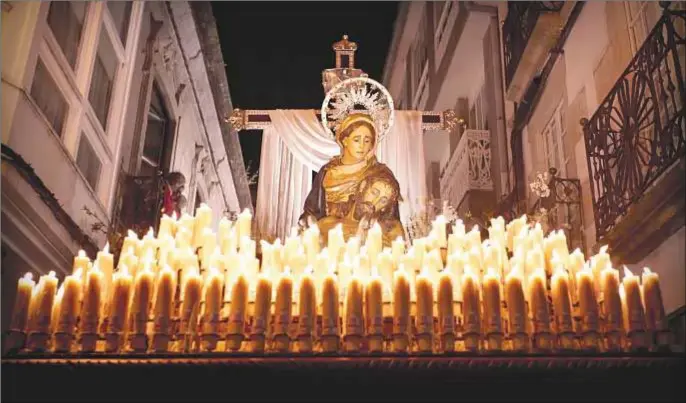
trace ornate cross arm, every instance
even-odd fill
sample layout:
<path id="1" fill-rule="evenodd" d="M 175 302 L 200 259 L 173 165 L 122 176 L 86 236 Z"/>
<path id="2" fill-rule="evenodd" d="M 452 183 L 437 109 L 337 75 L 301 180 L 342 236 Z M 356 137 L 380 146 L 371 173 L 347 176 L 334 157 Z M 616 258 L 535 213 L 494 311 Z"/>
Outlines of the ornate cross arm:
<path id="1" fill-rule="evenodd" d="M 247 129 L 265 129 L 271 125 L 269 111 L 265 110 L 244 110 L 236 108 L 226 120 L 231 124 L 233 130 L 239 131 Z M 442 112 L 426 111 L 422 112 L 422 129 L 426 131 L 443 130 L 452 131 L 458 124 L 462 124 L 463 119 L 458 118 L 454 110 L 449 109 Z M 318 121 L 320 118 L 320 111 L 315 111 Z"/>

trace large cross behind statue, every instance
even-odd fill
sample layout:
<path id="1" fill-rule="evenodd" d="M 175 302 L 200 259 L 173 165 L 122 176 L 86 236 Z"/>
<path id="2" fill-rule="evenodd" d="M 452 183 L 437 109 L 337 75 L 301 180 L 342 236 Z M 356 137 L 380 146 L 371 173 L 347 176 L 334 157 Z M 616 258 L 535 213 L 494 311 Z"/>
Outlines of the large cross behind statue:
<path id="1" fill-rule="evenodd" d="M 299 137 L 282 142 L 275 140 L 271 133 L 276 132 L 283 136 L 301 128 L 296 125 L 283 125 L 281 121 L 275 123 L 272 119 L 299 113 L 300 120 L 293 120 L 306 125 L 310 133 L 320 130 L 323 120 L 320 111 L 279 111 L 234 109 L 228 120 L 234 130 L 261 129 L 270 134 L 263 141 L 256 211 L 256 235 L 260 238 L 272 239 L 276 237 L 284 238 L 302 210 L 302 203 L 311 185 L 311 172 L 319 170 L 322 162 L 320 154 L 331 153 L 330 145 L 319 143 L 324 150 L 311 145 L 306 152 L 300 146 L 304 142 L 318 140 L 316 135 Z M 419 201 L 406 199 L 426 199 L 425 166 L 421 136 L 407 136 L 409 132 L 413 133 L 431 131 L 453 130 L 460 121 L 452 109 L 441 112 L 429 111 L 397 111 L 396 115 L 412 116 L 412 125 L 407 124 L 408 118 L 403 119 L 410 130 L 405 130 L 404 143 L 391 144 L 386 151 L 387 158 L 394 159 L 394 163 L 388 164 L 390 169 L 405 170 L 398 182 L 405 182 L 404 197 L 407 202 L 401 213 L 406 220 L 409 215 L 416 212 L 416 207 L 406 207 Z M 361 69 L 355 68 L 355 53 L 358 45 L 344 37 L 333 45 L 336 58 L 336 67 L 322 71 L 322 82 L 326 96 L 325 105 L 330 94 L 346 83 L 363 80 L 372 81 Z M 354 103 L 354 111 L 369 112 L 366 106 Z M 394 110 L 392 99 L 386 110 Z M 317 122 L 312 121 L 313 113 L 316 117 Z M 372 104 L 371 109 L 379 111 Z M 383 88 L 389 99 L 390 94 Z"/>

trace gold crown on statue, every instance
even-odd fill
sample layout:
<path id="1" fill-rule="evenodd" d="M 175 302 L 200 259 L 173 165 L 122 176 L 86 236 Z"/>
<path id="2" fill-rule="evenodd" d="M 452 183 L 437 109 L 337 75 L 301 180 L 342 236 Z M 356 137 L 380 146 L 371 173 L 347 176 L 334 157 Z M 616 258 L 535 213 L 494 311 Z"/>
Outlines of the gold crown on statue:
<path id="1" fill-rule="evenodd" d="M 361 113 L 369 115 L 377 132 L 377 138 L 380 142 L 389 131 L 394 121 L 394 105 L 392 97 L 386 88 L 378 82 L 367 77 L 357 77 L 342 81 L 328 91 L 322 105 L 321 112 L 321 123 L 333 137 L 346 117 L 355 113 Z"/>

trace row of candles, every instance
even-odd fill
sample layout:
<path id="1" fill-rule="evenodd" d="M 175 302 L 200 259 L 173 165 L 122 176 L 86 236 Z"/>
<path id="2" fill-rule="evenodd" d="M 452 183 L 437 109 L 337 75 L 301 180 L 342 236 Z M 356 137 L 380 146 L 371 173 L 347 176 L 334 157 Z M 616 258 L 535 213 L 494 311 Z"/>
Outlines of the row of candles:
<path id="1" fill-rule="evenodd" d="M 467 233 L 461 220 L 455 223 L 450 234 L 444 216 L 436 217 L 430 235 L 407 246 L 400 238 L 384 249 L 381 228 L 374 224 L 362 240 L 354 236 L 346 241 L 340 226 L 329 231 L 324 249 L 316 224 L 299 234 L 295 228 L 283 243 L 261 241 L 262 261 L 256 258 L 256 243 L 251 237 L 252 218 L 249 211 L 242 212 L 234 223 L 222 217 L 216 233 L 211 229 L 212 209 L 202 204 L 194 216 L 162 217 L 157 236 L 151 231 L 141 239 L 131 232 L 125 239 L 115 272 L 114 259 L 107 246 L 92 261 L 81 251 L 74 259 L 73 272 L 59 285 L 55 271 L 40 277 L 37 284 L 30 273 L 19 280 L 9 339 L 10 348 L 40 351 L 149 351 L 187 351 L 191 348 L 265 351 L 340 351 L 455 351 L 457 339 L 461 348 L 472 351 L 512 349 L 522 351 L 534 349 L 611 349 L 650 347 L 653 335 L 661 345 L 668 344 L 658 275 L 645 268 L 641 279 L 624 267 L 624 278 L 613 268 L 606 247 L 587 261 L 579 249 L 570 253 L 562 230 L 545 236 L 539 224 L 530 225 L 524 216 L 506 224 L 501 217 L 491 220 L 488 239 L 482 241 L 477 226 Z"/>

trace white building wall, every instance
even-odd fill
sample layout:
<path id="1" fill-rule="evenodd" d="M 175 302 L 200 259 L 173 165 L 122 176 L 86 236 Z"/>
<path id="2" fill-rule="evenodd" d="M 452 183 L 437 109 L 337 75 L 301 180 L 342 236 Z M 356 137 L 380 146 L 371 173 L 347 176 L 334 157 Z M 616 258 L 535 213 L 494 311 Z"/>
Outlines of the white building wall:
<path id="1" fill-rule="evenodd" d="M 197 32 L 189 4 L 185 2 L 133 2 L 126 43 L 112 41 L 114 52 L 121 62 L 115 80 L 107 128 L 102 128 L 88 105 L 91 75 L 101 33 L 116 33 L 105 1 L 88 3 L 76 69 L 71 69 L 47 23 L 50 2 L 12 2 L 10 7 L 2 7 L 2 141 L 27 161 L 74 222 L 101 247 L 106 243 L 105 233 L 91 228 L 95 222 L 110 223 L 117 187 L 117 171 L 127 170 L 132 157 L 132 142 L 139 139 L 136 127 L 140 106 L 142 65 L 151 16 L 164 22 L 155 47 L 152 74 L 160 85 L 168 112 L 177 124 L 170 169 L 183 173 L 188 181 L 194 172 L 197 177 L 196 184 L 205 201 L 215 212 L 215 226 L 225 210 L 238 211 L 239 205 L 221 133 L 224 117 L 217 115 Z M 56 134 L 31 96 L 31 89 L 36 62 L 40 57 L 68 103 L 68 115 L 61 133 Z M 84 130 L 102 165 L 97 187 L 92 190 L 76 162 L 79 141 Z M 3 192 L 3 218 L 39 222 L 54 228 L 54 233 L 64 235 L 64 231 L 37 197 L 21 196 L 16 205 L 29 204 L 34 215 L 19 215 L 4 209 L 5 192 Z M 58 247 L 47 247 L 43 254 L 59 252 L 54 264 L 69 266 L 80 245 L 72 240 L 66 239 Z M 13 168 L 3 161 L 3 185 L 26 189 L 17 183 L 18 177 Z M 188 212 L 192 212 L 195 190 L 187 186 Z M 32 253 L 28 243 L 23 241 L 19 255 L 31 257 Z M 3 224 L 3 243 L 10 244 L 12 239 L 6 235 L 10 227 Z M 193 164 L 196 144 L 202 146 L 199 161 Z M 200 171 L 200 159 L 210 156 L 203 175 Z M 84 212 L 84 207 L 95 214 L 95 219 Z M 69 267 L 59 267 L 57 271 L 67 271 Z M 23 195 L 22 190 L 9 194 Z M 38 239 L 33 234 L 25 239 Z M 145 133 L 145 121 L 140 132 Z M 178 91 L 182 83 L 186 89 Z"/>

